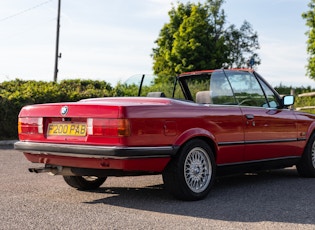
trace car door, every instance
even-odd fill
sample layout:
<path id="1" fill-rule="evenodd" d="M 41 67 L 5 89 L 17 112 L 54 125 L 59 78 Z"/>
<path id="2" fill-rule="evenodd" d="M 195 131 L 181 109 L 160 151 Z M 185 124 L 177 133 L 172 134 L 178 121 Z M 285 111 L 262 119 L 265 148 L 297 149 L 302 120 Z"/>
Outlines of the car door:
<path id="1" fill-rule="evenodd" d="M 280 109 L 280 104 L 278 96 L 273 91 L 263 80 L 251 73 L 247 72 L 243 72 L 243 74 L 229 74 L 228 78 L 230 82 L 237 100 L 241 109 L 244 119 L 244 130 L 245 148 L 244 161 L 253 161 L 269 159 L 276 159 L 289 156 L 293 156 L 297 149 L 297 136 L 296 119 L 292 111 L 288 109 Z"/>
<path id="2" fill-rule="evenodd" d="M 243 162 L 244 158 L 244 119 L 240 108 L 237 103 L 233 94 L 233 91 L 229 82 L 223 71 L 220 70 L 213 73 L 211 77 L 210 87 L 210 91 L 208 91 L 209 99 L 211 105 L 208 108 L 208 117 L 209 123 L 216 122 L 218 129 L 212 128 L 215 134 L 215 139 L 218 145 L 217 164 L 220 165 L 225 165 L 239 163 Z M 196 98 L 196 99 L 198 103 L 198 98 Z"/>

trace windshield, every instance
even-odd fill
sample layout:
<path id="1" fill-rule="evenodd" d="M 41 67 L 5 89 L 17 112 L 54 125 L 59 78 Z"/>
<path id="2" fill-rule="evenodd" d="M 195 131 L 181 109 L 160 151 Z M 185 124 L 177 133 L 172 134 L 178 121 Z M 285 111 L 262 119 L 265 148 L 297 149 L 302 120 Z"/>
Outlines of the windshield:
<path id="1" fill-rule="evenodd" d="M 229 70 L 216 70 L 218 71 L 206 72 L 201 72 L 189 75 L 178 77 L 179 83 L 184 93 L 184 99 L 192 101 L 201 104 L 233 105 L 250 106 L 254 107 L 275 108 L 279 108 L 280 104 L 279 99 L 275 92 L 264 82 L 262 78 L 249 71 Z"/>

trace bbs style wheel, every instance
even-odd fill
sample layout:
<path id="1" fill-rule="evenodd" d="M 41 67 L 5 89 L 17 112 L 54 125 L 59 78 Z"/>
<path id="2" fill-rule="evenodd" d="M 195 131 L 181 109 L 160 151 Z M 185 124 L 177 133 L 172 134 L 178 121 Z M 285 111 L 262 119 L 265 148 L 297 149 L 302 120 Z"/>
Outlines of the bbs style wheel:
<path id="1" fill-rule="evenodd" d="M 299 175 L 303 177 L 315 177 L 315 134 L 313 133 L 310 138 L 307 144 L 303 154 L 299 163 L 296 165 Z"/>
<path id="2" fill-rule="evenodd" d="M 72 187 L 81 190 L 91 190 L 99 188 L 105 181 L 108 178 L 106 177 L 87 176 L 63 176 L 64 179 L 67 184 Z"/>
<path id="3" fill-rule="evenodd" d="M 176 198 L 183 200 L 198 200 L 202 199 L 207 196 L 210 190 L 214 180 L 216 172 L 216 168 L 213 153 L 211 149 L 207 143 L 201 140 L 197 139 L 188 142 L 183 146 L 177 156 L 173 159 L 171 161 L 166 168 L 163 173 L 163 179 L 166 189 L 170 191 Z"/>

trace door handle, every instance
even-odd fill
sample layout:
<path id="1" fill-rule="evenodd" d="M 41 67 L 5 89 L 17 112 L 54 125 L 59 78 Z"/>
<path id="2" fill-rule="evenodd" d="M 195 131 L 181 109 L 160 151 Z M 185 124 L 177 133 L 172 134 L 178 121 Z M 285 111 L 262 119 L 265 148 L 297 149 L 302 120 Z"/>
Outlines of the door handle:
<path id="1" fill-rule="evenodd" d="M 245 117 L 249 120 L 253 120 L 254 119 L 254 115 L 252 114 L 245 114 Z"/>

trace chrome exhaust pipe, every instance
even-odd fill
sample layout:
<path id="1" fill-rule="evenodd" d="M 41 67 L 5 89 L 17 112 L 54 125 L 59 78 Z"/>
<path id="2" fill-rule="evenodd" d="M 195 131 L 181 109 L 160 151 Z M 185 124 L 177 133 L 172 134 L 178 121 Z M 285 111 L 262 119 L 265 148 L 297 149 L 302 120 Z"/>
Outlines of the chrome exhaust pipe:
<path id="1" fill-rule="evenodd" d="M 57 175 L 69 176 L 73 176 L 77 175 L 73 173 L 71 169 L 72 168 L 67 167 L 57 166 L 52 166 L 46 165 L 48 166 L 36 168 L 28 168 L 29 172 L 34 173 L 47 173 L 51 175 Z"/>
<path id="2" fill-rule="evenodd" d="M 52 168 L 41 167 L 39 168 L 31 168 L 27 169 L 30 171 L 28 172 L 35 173 L 40 173 L 51 172 Z"/>

